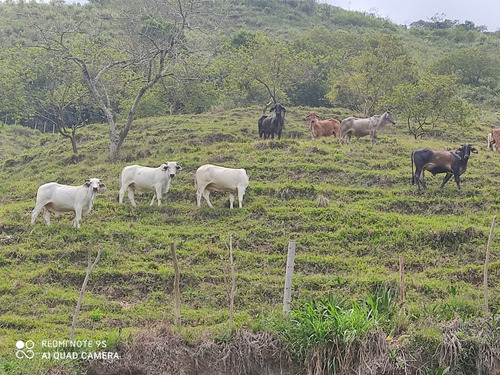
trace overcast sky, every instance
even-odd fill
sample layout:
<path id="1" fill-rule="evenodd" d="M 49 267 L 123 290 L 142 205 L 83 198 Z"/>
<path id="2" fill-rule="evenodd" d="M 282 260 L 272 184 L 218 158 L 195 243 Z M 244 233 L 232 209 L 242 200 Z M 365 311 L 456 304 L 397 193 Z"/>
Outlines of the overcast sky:
<path id="1" fill-rule="evenodd" d="M 421 19 L 427 21 L 438 13 L 440 17 L 443 13 L 445 19 L 464 21 L 471 21 L 477 26 L 486 26 L 488 30 L 493 32 L 500 29 L 500 0 L 319 0 L 323 2 L 349 10 L 359 11 L 373 13 L 381 17 L 386 18 L 397 24 L 404 25 L 408 25 L 413 22 Z"/>

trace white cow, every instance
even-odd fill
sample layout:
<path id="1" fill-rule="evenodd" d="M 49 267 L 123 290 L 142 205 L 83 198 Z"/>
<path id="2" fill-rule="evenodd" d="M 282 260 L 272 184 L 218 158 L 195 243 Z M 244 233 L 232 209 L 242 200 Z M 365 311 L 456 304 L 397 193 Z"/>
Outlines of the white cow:
<path id="1" fill-rule="evenodd" d="M 183 169 L 175 162 L 167 162 L 156 168 L 145 167 L 137 165 L 133 165 L 124 167 L 121 173 L 121 186 L 119 194 L 119 203 L 123 203 L 123 200 L 126 190 L 128 190 L 128 196 L 133 207 L 137 207 L 134 198 L 134 192 L 136 191 L 140 194 L 149 191 L 153 191 L 154 193 L 150 206 L 152 206 L 156 198 L 158 201 L 158 206 L 160 206 L 163 197 L 169 190 L 171 181 L 175 176 L 177 171 Z"/>
<path id="2" fill-rule="evenodd" d="M 396 122 L 391 111 L 387 111 L 381 115 L 376 115 L 369 118 L 363 118 L 349 117 L 341 121 L 341 144 L 345 138 L 348 145 L 352 136 L 359 138 L 368 135 L 370 135 L 372 146 L 376 143 L 377 135 L 384 129 L 386 124 L 390 123 L 395 124 Z"/>
<path id="3" fill-rule="evenodd" d="M 230 196 L 230 208 L 233 209 L 235 194 L 238 194 L 239 207 L 242 208 L 242 200 L 249 183 L 249 178 L 245 169 L 234 169 L 211 165 L 203 165 L 196 170 L 195 185 L 197 188 L 197 206 L 200 207 L 202 194 L 211 209 L 213 207 L 209 199 L 210 192 L 213 191 L 229 192 Z"/>
<path id="4" fill-rule="evenodd" d="M 101 180 L 96 178 L 86 179 L 85 185 L 79 186 L 71 186 L 63 185 L 53 182 L 47 183 L 40 186 L 37 192 L 36 205 L 32 213 L 31 225 L 33 225 L 40 212 L 43 210 L 43 217 L 47 225 L 50 225 L 50 214 L 54 213 L 58 218 L 62 212 L 75 211 L 74 227 L 79 228 L 82 217 L 88 215 L 93 207 L 93 203 L 98 193 L 107 187 L 99 181 Z"/>

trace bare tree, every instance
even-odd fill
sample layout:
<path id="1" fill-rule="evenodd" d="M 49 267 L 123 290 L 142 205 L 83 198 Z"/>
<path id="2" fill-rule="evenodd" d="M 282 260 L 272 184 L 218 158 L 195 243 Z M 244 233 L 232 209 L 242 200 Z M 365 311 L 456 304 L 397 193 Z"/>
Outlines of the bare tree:
<path id="1" fill-rule="evenodd" d="M 77 102 L 81 97 L 74 100 L 67 98 L 65 94 L 68 91 L 66 87 L 59 101 L 56 100 L 50 101 L 48 105 L 35 111 L 36 115 L 50 122 L 62 136 L 70 140 L 72 146 L 73 154 L 77 156 L 78 152 L 76 141 L 76 131 L 85 125 L 85 120 L 83 117 L 82 110 L 75 108 Z M 72 108 L 72 119 L 69 119 L 68 113 L 69 109 L 67 108 Z"/>
<path id="2" fill-rule="evenodd" d="M 78 66 L 90 94 L 102 111 L 108 123 L 110 144 L 109 155 L 112 160 L 118 156 L 123 143 L 131 128 L 140 102 L 146 92 L 165 77 L 174 76 L 180 79 L 196 79 L 193 71 L 199 72 L 208 62 L 209 56 L 208 52 L 213 53 L 213 47 L 207 47 L 207 34 L 202 30 L 208 26 L 213 30 L 214 24 L 208 25 L 206 21 L 215 17 L 207 17 L 207 5 L 201 0 L 147 0 L 143 1 L 117 2 L 112 12 L 97 12 L 93 19 L 89 19 L 89 14 L 66 12 L 65 5 L 52 3 L 60 17 L 56 25 L 46 25 L 32 14 L 31 18 L 40 38 L 40 45 L 55 54 L 73 62 Z M 128 112 L 125 125 L 119 130 L 116 121 L 116 99 L 112 97 L 116 84 L 125 74 L 127 78 L 127 95 L 132 99 Z M 124 34 L 117 38 L 109 29 L 108 23 L 119 25 Z"/>

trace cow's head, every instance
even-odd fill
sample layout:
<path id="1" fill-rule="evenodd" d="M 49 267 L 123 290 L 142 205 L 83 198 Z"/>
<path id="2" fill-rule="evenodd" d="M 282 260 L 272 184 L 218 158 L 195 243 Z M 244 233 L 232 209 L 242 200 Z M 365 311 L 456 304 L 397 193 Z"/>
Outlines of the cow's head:
<path id="1" fill-rule="evenodd" d="M 469 144 L 467 143 L 463 144 L 457 150 L 457 152 L 462 159 L 467 160 L 470 158 L 470 153 L 478 153 L 478 151 Z"/>
<path id="2" fill-rule="evenodd" d="M 169 174 L 170 178 L 174 178 L 178 170 L 182 170 L 182 167 L 176 162 L 167 162 L 163 164 L 162 163 L 163 170 L 167 172 Z"/>
<path id="3" fill-rule="evenodd" d="M 96 178 L 89 178 L 91 179 L 86 179 L 85 182 L 84 186 L 89 188 L 94 192 L 99 192 L 106 189 L 106 185 L 100 182 L 100 179 Z"/>
<path id="4" fill-rule="evenodd" d="M 396 124 L 396 122 L 392 113 L 390 110 L 387 110 L 384 114 L 384 115 L 388 121 L 392 123 L 392 124 Z"/>
<path id="5" fill-rule="evenodd" d="M 276 103 L 270 110 L 271 112 L 273 111 L 279 116 L 283 116 L 283 118 L 286 112 L 285 106 L 284 108 L 280 103 Z"/>
<path id="6" fill-rule="evenodd" d="M 319 118 L 316 113 L 316 112 L 313 111 L 311 112 L 307 115 L 305 119 L 308 120 L 313 121 L 314 119 L 318 119 L 319 121 Z"/>

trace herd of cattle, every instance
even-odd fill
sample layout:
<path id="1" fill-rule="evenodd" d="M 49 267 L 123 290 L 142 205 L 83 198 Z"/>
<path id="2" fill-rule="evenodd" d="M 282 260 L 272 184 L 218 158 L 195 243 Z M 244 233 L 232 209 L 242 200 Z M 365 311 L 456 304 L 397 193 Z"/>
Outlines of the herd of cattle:
<path id="1" fill-rule="evenodd" d="M 86 180 L 82 186 L 69 186 L 51 182 L 39 187 L 36 199 L 36 205 L 32 213 L 31 224 L 35 223 L 37 217 L 43 210 L 43 217 L 47 225 L 50 225 L 50 216 L 52 212 L 57 216 L 64 212 L 75 212 L 74 227 L 79 228 L 82 217 L 88 215 L 98 192 L 107 188 L 97 177 Z M 425 189 L 424 171 L 428 171 L 435 175 L 439 173 L 446 173 L 441 188 L 445 185 L 452 176 L 460 190 L 460 177 L 465 171 L 471 153 L 477 153 L 477 149 L 466 143 L 454 150 L 438 151 L 426 147 L 411 152 L 412 172 L 412 183 Z M 177 162 L 166 162 L 156 168 L 133 165 L 124 167 L 121 173 L 118 201 L 122 204 L 126 191 L 133 207 L 136 207 L 133 193 L 153 192 L 152 206 L 156 198 L 159 206 L 170 188 L 171 181 L 182 168 Z M 349 144 L 352 136 L 358 138 L 369 135 L 372 145 L 376 143 L 377 136 L 387 124 L 396 122 L 391 111 L 368 118 L 349 117 L 341 121 L 333 118 L 321 120 L 316 112 L 310 112 L 306 117 L 309 122 L 309 129 L 313 139 L 326 136 L 332 136 Z M 201 197 L 204 197 L 209 207 L 213 208 L 209 198 L 211 191 L 229 192 L 231 210 L 237 194 L 240 209 L 244 195 L 249 183 L 249 178 L 245 170 L 229 168 L 208 164 L 197 168 L 195 179 L 197 206 L 201 207 Z M 277 102 L 271 109 L 272 115 L 263 115 L 258 121 L 259 136 L 264 139 L 273 138 L 276 133 L 280 140 L 283 131 L 286 109 Z M 493 129 L 488 136 L 488 148 L 494 151 L 500 151 L 500 129 Z"/>
<path id="2" fill-rule="evenodd" d="M 73 227 L 80 228 L 82 216 L 89 215 L 98 192 L 105 190 L 106 186 L 97 178 L 86 179 L 82 186 L 69 186 L 51 182 L 40 186 L 37 193 L 35 208 L 32 213 L 31 224 L 35 223 L 37 217 L 43 210 L 43 217 L 47 225 L 50 225 L 50 216 L 53 212 L 57 217 L 64 212 L 75 212 Z M 150 203 L 151 207 L 156 199 L 160 207 L 163 197 L 169 192 L 171 181 L 182 168 L 177 162 L 166 162 L 156 168 L 134 165 L 123 167 L 120 180 L 119 203 L 122 203 L 126 190 L 131 204 L 135 207 L 134 193 L 153 192 L 154 194 Z M 242 200 L 249 182 L 249 178 L 245 170 L 228 168 L 208 164 L 200 167 L 196 170 L 195 185 L 197 189 L 197 207 L 201 206 L 202 195 L 212 209 L 213 207 L 209 199 L 210 191 L 216 191 L 228 192 L 230 196 L 230 208 L 233 208 L 234 198 L 237 193 L 240 209 L 242 205 Z"/>

